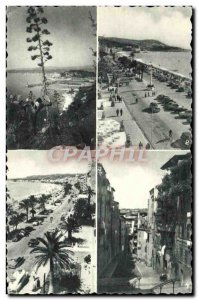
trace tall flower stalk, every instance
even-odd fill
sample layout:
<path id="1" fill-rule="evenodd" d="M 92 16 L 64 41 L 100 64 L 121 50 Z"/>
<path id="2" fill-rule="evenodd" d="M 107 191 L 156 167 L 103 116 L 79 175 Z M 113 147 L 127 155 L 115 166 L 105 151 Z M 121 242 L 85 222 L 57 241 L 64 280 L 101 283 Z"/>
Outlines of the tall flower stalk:
<path id="1" fill-rule="evenodd" d="M 41 7 L 35 6 L 30 6 L 27 10 L 27 15 L 26 21 L 28 24 L 26 31 L 32 35 L 26 39 L 27 43 L 33 43 L 28 47 L 28 51 L 37 51 L 36 54 L 31 56 L 32 61 L 33 60 L 37 60 L 39 61 L 37 65 L 42 69 L 43 84 L 43 88 L 44 94 L 45 96 L 47 93 L 47 81 L 45 69 L 45 65 L 47 61 L 52 59 L 52 56 L 50 54 L 50 48 L 53 44 L 47 39 L 45 39 L 45 36 L 51 34 L 48 30 L 44 28 L 44 25 L 48 23 L 48 21 L 43 15 L 45 10 Z"/>

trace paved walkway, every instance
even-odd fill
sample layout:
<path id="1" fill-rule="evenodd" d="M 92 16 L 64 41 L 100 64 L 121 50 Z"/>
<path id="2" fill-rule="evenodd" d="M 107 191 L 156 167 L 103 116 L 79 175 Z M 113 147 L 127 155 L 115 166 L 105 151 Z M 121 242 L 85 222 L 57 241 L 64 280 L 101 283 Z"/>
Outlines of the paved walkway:
<path id="1" fill-rule="evenodd" d="M 108 106 L 110 93 L 106 90 L 105 91 L 103 90 L 101 94 L 102 94 L 102 98 L 101 102 L 103 103 L 105 113 L 105 117 L 113 119 L 119 122 L 123 121 L 124 126 L 126 135 L 130 136 L 130 139 L 132 143 L 132 146 L 138 146 L 140 142 L 145 146 L 148 142 L 148 141 L 140 129 L 130 113 L 129 112 L 123 100 L 121 103 L 117 102 L 115 102 L 115 106 L 114 107 Z M 122 116 L 117 116 L 116 111 L 118 109 L 122 109 L 123 113 L 122 112 Z"/>
<path id="2" fill-rule="evenodd" d="M 141 292 L 144 294 L 151 293 L 150 290 L 151 289 L 155 286 L 162 283 L 160 280 L 160 275 L 151 267 L 146 266 L 144 262 L 139 262 L 135 264 L 137 268 L 142 275 L 142 277 L 140 281 L 140 285 L 139 288 L 140 288 L 139 292 Z M 191 287 L 184 286 L 180 286 L 180 282 L 177 282 L 175 283 L 174 294 L 183 293 L 181 294 L 186 294 L 191 292 Z M 166 294 L 173 294 L 173 284 L 171 283 L 162 287 L 161 293 Z M 159 288 L 155 290 L 154 293 L 158 294 L 160 293 L 160 289 Z"/>

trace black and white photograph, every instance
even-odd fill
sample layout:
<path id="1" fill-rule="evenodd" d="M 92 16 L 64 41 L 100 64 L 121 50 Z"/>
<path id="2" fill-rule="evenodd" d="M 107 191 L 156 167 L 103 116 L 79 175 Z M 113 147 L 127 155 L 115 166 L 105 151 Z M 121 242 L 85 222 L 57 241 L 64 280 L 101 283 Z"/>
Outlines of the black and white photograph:
<path id="1" fill-rule="evenodd" d="M 194 276 L 194 210 L 193 169 L 195 160 L 191 151 L 194 145 L 193 127 L 195 114 L 194 85 L 194 65 L 195 7 L 168 4 L 149 6 L 141 1 L 127 4 L 105 3 L 94 4 L 89 1 L 80 4 L 43 1 L 38 5 L 7 0 L 8 4 L 4 8 L 4 27 L 5 43 L 4 58 L 5 68 L 2 72 L 4 81 L 2 88 L 5 92 L 0 103 L 5 106 L 0 110 L 5 116 L 0 118 L 1 128 L 5 127 L 2 175 L 4 181 L 2 185 L 5 222 L 1 225 L 5 231 L 4 237 L 5 255 L 0 255 L 4 259 L 5 271 L 4 289 L 7 295 L 21 296 L 60 295 L 68 297 L 73 295 L 108 296 L 195 295 Z"/>
<path id="2" fill-rule="evenodd" d="M 192 198 L 191 153 L 187 151 L 148 151 L 144 162 L 136 162 L 132 163 L 104 160 L 98 164 L 97 211 L 98 229 L 97 258 L 97 289 L 98 293 L 123 295 L 128 294 L 150 295 L 155 294 L 192 294 L 192 225 L 191 221 L 192 213 Z"/>
<path id="3" fill-rule="evenodd" d="M 95 148 L 95 133 L 96 80 L 95 67 L 96 49 L 96 7 L 59 7 L 9 6 L 7 10 L 7 93 L 6 97 L 7 113 L 7 149 L 48 149 L 52 147 L 62 145 L 83 147 L 88 146 Z"/>
<path id="4" fill-rule="evenodd" d="M 192 30 L 191 20 L 192 12 L 192 7 L 124 7 L 97 7 L 99 52 L 98 67 L 98 99 L 97 103 L 98 125 L 98 142 L 109 147 L 135 146 L 140 148 L 153 149 L 190 149 L 192 141 L 191 131 L 192 113 L 192 75 L 191 64 L 192 54 L 191 50 Z"/>
<path id="5" fill-rule="evenodd" d="M 27 151 L 9 151 L 8 155 L 7 206 L 7 223 L 6 227 L 7 241 L 7 292 L 12 295 L 37 294 L 88 294 L 96 292 L 96 248 L 95 207 L 95 163 L 84 162 L 79 163 L 75 161 L 67 162 L 67 166 L 59 163 L 54 164 L 47 159 L 46 151 Z"/>

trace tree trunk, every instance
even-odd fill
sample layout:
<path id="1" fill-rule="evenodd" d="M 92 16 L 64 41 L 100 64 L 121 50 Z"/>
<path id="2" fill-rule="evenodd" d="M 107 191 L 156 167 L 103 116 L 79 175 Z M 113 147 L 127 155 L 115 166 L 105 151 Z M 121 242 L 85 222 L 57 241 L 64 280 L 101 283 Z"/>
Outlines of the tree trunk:
<path id="1" fill-rule="evenodd" d="M 48 294 L 54 294 L 54 267 L 53 260 L 51 257 L 50 262 L 50 276 L 49 289 Z"/>
<path id="2" fill-rule="evenodd" d="M 68 239 L 71 240 L 72 238 L 72 230 L 68 230 Z"/>
<path id="3" fill-rule="evenodd" d="M 29 209 L 27 207 L 26 211 L 27 223 L 28 221 Z"/>

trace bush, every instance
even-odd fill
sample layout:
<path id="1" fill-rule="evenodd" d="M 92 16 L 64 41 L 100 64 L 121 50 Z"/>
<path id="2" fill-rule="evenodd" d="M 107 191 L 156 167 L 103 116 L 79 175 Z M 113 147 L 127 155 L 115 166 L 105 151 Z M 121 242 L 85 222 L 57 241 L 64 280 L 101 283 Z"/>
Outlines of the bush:
<path id="1" fill-rule="evenodd" d="M 85 256 L 84 260 L 88 265 L 91 261 L 91 255 L 90 254 L 86 256 Z"/>

